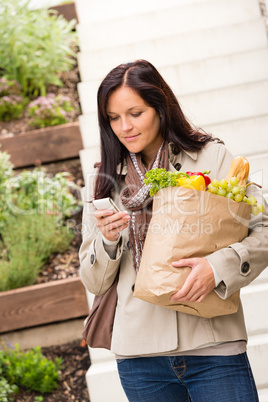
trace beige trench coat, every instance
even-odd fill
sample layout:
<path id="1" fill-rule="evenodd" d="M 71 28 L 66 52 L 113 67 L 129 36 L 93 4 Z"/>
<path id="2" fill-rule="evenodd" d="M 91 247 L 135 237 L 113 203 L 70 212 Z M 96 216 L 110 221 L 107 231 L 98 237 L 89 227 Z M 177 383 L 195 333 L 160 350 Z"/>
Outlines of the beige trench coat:
<path id="1" fill-rule="evenodd" d="M 101 234 L 95 225 L 94 208 L 91 203 L 85 203 L 83 215 L 83 240 L 80 250 L 81 278 L 86 288 L 93 294 L 102 295 L 111 285 L 120 266 L 120 274 L 118 286 L 118 302 L 116 310 L 111 347 L 112 352 L 121 356 L 150 355 L 187 351 L 217 342 L 222 342 L 240 340 L 247 340 L 245 325 L 241 303 L 238 312 L 234 314 L 210 319 L 199 317 L 178 312 L 142 301 L 134 297 L 132 289 L 135 282 L 136 274 L 132 264 L 132 260 L 128 246 L 128 234 L 126 228 L 117 248 L 115 259 L 111 259 L 104 248 Z M 250 235 L 241 242 L 233 244 L 226 248 L 215 252 L 207 258 L 223 280 L 215 290 L 221 298 L 226 298 L 239 289 L 247 285 L 258 276 L 268 263 L 268 208 L 266 204 L 265 213 L 251 219 L 251 225 Z M 170 154 L 170 170 L 174 172 L 180 163 L 182 172 L 211 169 L 210 178 L 225 179 L 233 157 L 225 146 L 215 141 L 210 143 L 201 152 L 182 152 L 178 155 Z M 93 191 L 92 176 L 87 178 L 85 195 L 86 201 L 90 201 Z M 262 203 L 261 194 L 255 186 L 251 186 L 251 191 Z M 121 208 L 125 209 L 120 203 L 118 195 L 114 194 L 114 200 Z M 126 173 L 126 165 L 122 172 Z"/>

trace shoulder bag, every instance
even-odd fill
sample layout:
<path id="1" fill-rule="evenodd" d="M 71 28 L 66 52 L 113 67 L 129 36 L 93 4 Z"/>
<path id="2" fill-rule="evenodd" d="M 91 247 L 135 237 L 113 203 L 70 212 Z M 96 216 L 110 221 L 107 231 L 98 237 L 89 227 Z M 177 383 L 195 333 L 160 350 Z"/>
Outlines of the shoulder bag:
<path id="1" fill-rule="evenodd" d="M 86 339 L 88 345 L 93 348 L 104 348 L 110 350 L 115 312 L 117 303 L 117 288 L 119 273 L 118 273 L 111 287 L 107 291 L 104 295 L 100 296 L 95 296 L 92 308 L 86 322 L 82 336 Z"/>

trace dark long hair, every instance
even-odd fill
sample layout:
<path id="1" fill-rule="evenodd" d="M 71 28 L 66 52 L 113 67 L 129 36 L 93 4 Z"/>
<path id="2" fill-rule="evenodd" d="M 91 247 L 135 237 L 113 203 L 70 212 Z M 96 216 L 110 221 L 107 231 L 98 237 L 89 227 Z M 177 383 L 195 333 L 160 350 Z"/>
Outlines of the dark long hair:
<path id="1" fill-rule="evenodd" d="M 202 149 L 208 141 L 211 141 L 211 136 L 192 127 L 184 115 L 176 97 L 171 89 L 154 66 L 146 60 L 137 60 L 137 61 L 120 65 L 111 70 L 102 82 L 99 88 L 97 96 L 98 110 L 98 115 L 101 143 L 101 161 L 99 165 L 99 173 L 96 181 L 95 190 L 95 197 L 96 199 L 110 196 L 115 187 L 115 183 L 119 184 L 120 176 L 117 172 L 117 167 L 121 162 L 121 168 L 128 151 L 112 131 L 107 113 L 107 105 L 109 97 L 115 90 L 123 86 L 129 87 L 136 91 L 141 98 L 161 116 L 160 125 L 160 133 L 167 142 L 172 144 L 174 153 L 178 154 L 181 150 L 190 151 L 197 151 Z"/>

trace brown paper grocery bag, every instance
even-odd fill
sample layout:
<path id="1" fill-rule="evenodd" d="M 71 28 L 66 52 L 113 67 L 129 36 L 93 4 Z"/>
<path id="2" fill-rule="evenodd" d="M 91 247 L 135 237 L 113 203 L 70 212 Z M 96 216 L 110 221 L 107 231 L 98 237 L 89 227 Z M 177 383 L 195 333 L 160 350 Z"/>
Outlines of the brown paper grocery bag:
<path id="1" fill-rule="evenodd" d="M 170 302 L 170 297 L 180 289 L 191 271 L 191 267 L 176 268 L 172 266 L 172 262 L 183 258 L 204 257 L 233 243 L 238 242 L 247 236 L 250 212 L 250 206 L 244 203 L 238 203 L 232 200 L 207 192 L 177 187 L 169 187 L 159 191 L 154 197 L 152 218 L 148 230 L 145 242 L 140 266 L 135 285 L 134 296 L 145 301 L 186 313 L 209 318 L 217 316 L 235 313 L 239 305 L 240 291 L 236 292 L 227 299 L 223 300 L 213 291 L 200 303 L 188 302 L 181 304 Z"/>

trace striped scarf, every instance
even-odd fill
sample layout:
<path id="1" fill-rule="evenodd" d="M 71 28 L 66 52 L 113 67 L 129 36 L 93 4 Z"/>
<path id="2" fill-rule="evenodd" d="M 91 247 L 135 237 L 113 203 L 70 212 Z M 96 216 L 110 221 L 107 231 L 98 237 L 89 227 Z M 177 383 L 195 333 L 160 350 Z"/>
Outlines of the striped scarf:
<path id="1" fill-rule="evenodd" d="M 133 264 L 136 271 L 137 272 L 139 268 L 144 242 L 151 218 L 152 212 L 152 197 L 150 197 L 150 186 L 145 185 L 143 181 L 145 177 L 145 173 L 149 170 L 156 168 L 164 168 L 168 170 L 169 163 L 168 152 L 168 144 L 164 141 L 160 147 L 154 160 L 152 161 L 147 170 L 142 161 L 141 154 L 129 153 L 127 157 L 127 166 L 128 170 L 125 180 L 127 186 L 121 195 L 121 202 L 130 212 L 131 219 L 129 225 L 129 236 L 130 248 L 133 260 Z"/>

